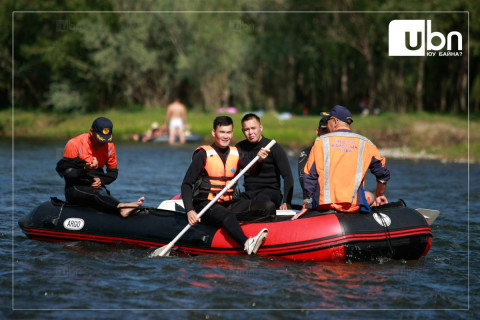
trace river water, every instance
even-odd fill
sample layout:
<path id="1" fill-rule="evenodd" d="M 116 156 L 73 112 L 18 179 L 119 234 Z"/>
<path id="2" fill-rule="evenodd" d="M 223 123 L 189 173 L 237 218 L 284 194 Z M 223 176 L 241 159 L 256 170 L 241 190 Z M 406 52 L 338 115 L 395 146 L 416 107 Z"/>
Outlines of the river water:
<path id="1" fill-rule="evenodd" d="M 386 160 L 393 175 L 386 192 L 390 200 L 404 199 L 410 207 L 437 209 L 442 212 L 432 227 L 434 236 L 432 248 L 427 256 L 418 261 L 387 261 L 349 264 L 287 261 L 276 257 L 236 256 L 216 255 L 193 257 L 148 258 L 150 251 L 115 245 L 88 243 L 46 243 L 27 239 L 17 224 L 18 219 L 52 195 L 63 199 L 63 181 L 55 172 L 56 161 L 62 156 L 65 141 L 37 141 L 16 139 L 13 148 L 10 140 L 0 141 L 0 166 L 3 210 L 0 219 L 1 289 L 0 293 L 1 309 L 0 318 L 37 319 L 111 319 L 142 318 L 177 319 L 366 319 L 378 318 L 409 319 L 478 319 L 479 313 L 475 309 L 478 304 L 479 281 L 478 270 L 480 188 L 476 180 L 480 175 L 480 166 L 432 161 Z M 119 178 L 110 187 L 112 194 L 125 201 L 133 201 L 143 194 L 146 198 L 145 206 L 157 206 L 160 201 L 179 193 L 181 181 L 196 144 L 178 147 L 150 144 L 121 143 L 116 145 L 119 158 Z M 293 154 L 290 159 L 295 179 L 295 203 L 301 202 L 295 158 Z M 367 189 L 374 189 L 375 183 L 370 174 L 366 182 Z"/>

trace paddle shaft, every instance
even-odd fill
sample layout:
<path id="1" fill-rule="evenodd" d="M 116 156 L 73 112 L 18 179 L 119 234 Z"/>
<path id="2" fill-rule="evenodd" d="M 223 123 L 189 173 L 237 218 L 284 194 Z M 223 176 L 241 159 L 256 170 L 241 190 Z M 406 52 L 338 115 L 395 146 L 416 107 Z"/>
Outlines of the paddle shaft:
<path id="1" fill-rule="evenodd" d="M 218 193 L 216 197 L 209 202 L 200 212 L 197 216 L 199 218 L 214 204 L 216 203 L 221 196 L 227 192 L 227 190 L 231 188 L 258 160 L 260 157 L 257 155 L 244 169 L 229 182 L 225 188 Z M 158 255 L 163 256 L 167 255 L 175 243 L 188 231 L 191 226 L 192 225 L 188 224 L 184 228 L 167 246 L 157 249 L 152 255 Z M 264 149 L 270 149 L 276 142 L 275 140 L 271 140 L 271 142 Z M 156 252 L 157 250 L 161 250 L 160 252 Z"/>

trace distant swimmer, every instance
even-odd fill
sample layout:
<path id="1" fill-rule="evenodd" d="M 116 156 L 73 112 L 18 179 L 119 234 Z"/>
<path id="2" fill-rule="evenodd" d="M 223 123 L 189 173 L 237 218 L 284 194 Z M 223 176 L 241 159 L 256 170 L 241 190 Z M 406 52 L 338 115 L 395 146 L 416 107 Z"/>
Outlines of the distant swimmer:
<path id="1" fill-rule="evenodd" d="M 184 130 L 187 123 L 187 111 L 185 105 L 182 104 L 178 98 L 175 101 L 168 105 L 167 110 L 165 121 L 165 127 L 168 123 L 169 137 L 169 144 L 173 145 L 177 143 L 178 138 L 178 144 L 185 144 L 185 134 Z"/>

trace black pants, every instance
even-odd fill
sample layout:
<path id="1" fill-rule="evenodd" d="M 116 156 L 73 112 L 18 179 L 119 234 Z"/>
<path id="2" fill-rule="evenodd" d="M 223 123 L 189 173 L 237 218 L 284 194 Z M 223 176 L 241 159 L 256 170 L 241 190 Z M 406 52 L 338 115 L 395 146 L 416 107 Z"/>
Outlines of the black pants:
<path id="1" fill-rule="evenodd" d="M 239 197 L 243 199 L 249 200 L 262 201 L 264 202 L 269 201 L 273 202 L 276 208 L 279 208 L 282 203 L 283 196 L 279 190 L 271 189 L 262 189 L 258 190 L 251 190 L 240 193 Z"/>
<path id="2" fill-rule="evenodd" d="M 276 212 L 274 204 L 271 202 L 263 202 L 240 199 L 234 199 L 233 201 L 221 203 L 215 203 L 201 218 L 202 222 L 216 226 L 223 227 L 236 242 L 243 246 L 248 237 L 244 233 L 239 224 L 237 217 L 254 216 L 275 216 Z M 202 201 L 200 202 L 194 202 L 195 211 L 196 210 L 198 214 L 210 201 Z"/>
<path id="3" fill-rule="evenodd" d="M 95 208 L 101 211 L 112 213 L 118 213 L 119 211 L 117 207 L 120 202 L 115 198 L 109 195 L 108 191 L 105 188 L 95 189 L 89 186 L 83 186 L 73 186 L 65 188 L 65 196 L 68 203 L 79 205 L 90 206 Z"/>

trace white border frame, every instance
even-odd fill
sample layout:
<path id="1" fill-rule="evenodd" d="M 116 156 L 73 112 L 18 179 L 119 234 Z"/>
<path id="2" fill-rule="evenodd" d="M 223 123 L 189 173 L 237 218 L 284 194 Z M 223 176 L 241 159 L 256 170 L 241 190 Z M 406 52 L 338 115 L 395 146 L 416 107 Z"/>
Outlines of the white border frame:
<path id="1" fill-rule="evenodd" d="M 12 11 L 12 52 L 12 70 L 11 79 L 12 91 L 11 95 L 12 99 L 12 204 L 12 272 L 11 311 L 127 311 L 153 311 L 157 310 L 174 311 L 272 311 L 276 310 L 289 311 L 441 311 L 470 311 L 470 214 L 470 126 L 470 11 L 372 11 L 188 11 L 93 11 Z M 468 263 L 467 270 L 467 308 L 451 309 L 423 309 L 419 308 L 409 309 L 398 309 L 394 308 L 376 309 L 369 308 L 353 309 L 344 308 L 338 309 L 327 309 L 323 308 L 315 309 L 308 308 L 292 309 L 191 309 L 162 309 L 158 308 L 140 309 L 126 309 L 120 308 L 106 309 L 102 308 L 96 309 L 78 309 L 74 308 L 62 309 L 41 309 L 15 308 L 14 301 L 14 278 L 15 274 L 14 261 L 15 256 L 14 251 L 15 221 L 14 213 L 15 209 L 14 166 L 15 145 L 14 140 L 14 115 L 15 105 L 14 60 L 14 48 L 15 40 L 14 35 L 15 13 L 107 13 L 129 14 L 146 13 L 236 13 L 267 13 L 271 14 L 278 13 L 319 13 L 323 14 L 336 13 L 360 13 L 364 14 L 377 13 L 417 13 L 421 14 L 436 13 L 446 14 L 453 13 L 467 14 L 467 52 L 468 56 L 467 83 L 467 137 L 468 141 L 467 154 L 467 229 L 468 233 L 467 238 L 468 242 L 467 247 L 467 259 Z"/>

